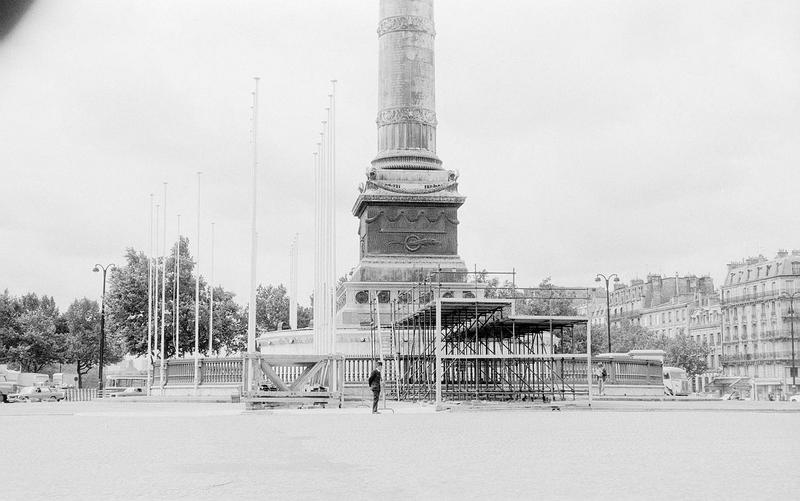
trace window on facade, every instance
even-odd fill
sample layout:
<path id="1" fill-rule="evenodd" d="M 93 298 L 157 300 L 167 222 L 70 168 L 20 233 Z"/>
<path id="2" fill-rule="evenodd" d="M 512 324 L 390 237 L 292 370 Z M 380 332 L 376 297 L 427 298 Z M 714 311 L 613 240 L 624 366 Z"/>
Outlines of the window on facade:
<path id="1" fill-rule="evenodd" d="M 792 263 L 792 274 L 794 274 L 796 275 L 800 274 L 800 262 L 794 261 Z"/>
<path id="2" fill-rule="evenodd" d="M 769 276 L 771 268 L 771 265 L 766 265 L 765 276 Z"/>

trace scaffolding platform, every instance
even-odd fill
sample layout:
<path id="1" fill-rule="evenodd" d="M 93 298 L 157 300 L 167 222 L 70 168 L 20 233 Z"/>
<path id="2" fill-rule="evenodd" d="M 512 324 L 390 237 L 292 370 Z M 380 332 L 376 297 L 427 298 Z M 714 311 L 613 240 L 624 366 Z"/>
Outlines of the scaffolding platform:
<path id="1" fill-rule="evenodd" d="M 546 401 L 573 399 L 580 393 L 588 393 L 589 359 L 586 354 L 558 353 L 561 339 L 572 335 L 574 327 L 587 324 L 588 318 L 579 316 L 543 316 L 515 315 L 515 298 L 465 298 L 441 297 L 434 285 L 425 290 L 417 290 L 407 295 L 415 301 L 393 303 L 390 339 L 392 353 L 383 359 L 394 366 L 396 399 L 429 400 L 504 400 Z"/>

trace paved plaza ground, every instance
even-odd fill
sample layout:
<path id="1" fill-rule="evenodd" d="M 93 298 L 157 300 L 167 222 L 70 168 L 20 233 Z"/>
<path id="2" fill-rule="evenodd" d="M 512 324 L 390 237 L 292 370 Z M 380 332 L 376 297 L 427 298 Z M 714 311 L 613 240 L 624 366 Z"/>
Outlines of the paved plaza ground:
<path id="1" fill-rule="evenodd" d="M 244 496 L 251 499 L 795 499 L 800 491 L 800 412 L 800 405 L 787 403 L 719 402 L 596 402 L 593 410 L 568 407 L 559 412 L 543 409 L 434 412 L 430 406 L 393 404 L 397 412 L 371 416 L 367 408 L 284 410 L 246 413 L 236 404 L 109 402 L 0 404 L 1 455 L 0 460 L 0 499 L 231 499 Z"/>

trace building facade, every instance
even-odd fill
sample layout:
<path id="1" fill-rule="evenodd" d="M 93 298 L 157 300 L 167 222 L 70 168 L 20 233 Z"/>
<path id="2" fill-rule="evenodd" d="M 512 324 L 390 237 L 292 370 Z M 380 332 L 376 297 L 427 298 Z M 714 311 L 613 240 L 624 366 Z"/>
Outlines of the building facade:
<path id="1" fill-rule="evenodd" d="M 746 378 L 750 381 L 754 396 L 759 399 L 770 397 L 783 398 L 798 393 L 790 372 L 793 361 L 793 317 L 790 313 L 790 306 L 800 307 L 800 250 L 790 252 L 781 250 L 772 260 L 759 256 L 728 264 L 727 274 L 722 290 L 721 312 L 722 316 L 722 363 L 725 379 L 732 381 Z"/>
<path id="2" fill-rule="evenodd" d="M 686 276 L 664 277 L 651 273 L 646 280 L 634 279 L 629 284 L 615 283 L 614 288 L 609 295 L 609 304 L 611 324 L 618 327 L 626 320 L 646 328 L 660 335 L 672 337 L 682 334 L 688 334 L 691 326 L 691 316 L 695 309 L 714 301 L 718 296 L 714 289 L 713 280 L 707 276 L 698 277 L 693 275 Z M 605 288 L 596 288 L 594 297 L 586 308 L 586 313 L 590 316 L 593 326 L 604 326 L 606 322 L 606 305 Z"/>
<path id="3" fill-rule="evenodd" d="M 688 333 L 690 337 L 700 344 L 705 344 L 709 349 L 706 362 L 709 369 L 703 374 L 695 376 L 693 383 L 695 392 L 706 392 L 711 390 L 710 384 L 722 373 L 722 348 L 721 321 L 722 317 L 720 299 L 714 296 L 701 299 L 699 303 L 690 314 L 690 320 L 688 328 Z"/>

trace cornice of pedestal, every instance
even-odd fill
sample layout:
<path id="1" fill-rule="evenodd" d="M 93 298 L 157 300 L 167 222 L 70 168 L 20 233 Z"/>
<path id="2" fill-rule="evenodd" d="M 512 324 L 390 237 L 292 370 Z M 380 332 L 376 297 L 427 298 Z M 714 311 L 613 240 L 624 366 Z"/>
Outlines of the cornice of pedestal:
<path id="1" fill-rule="evenodd" d="M 432 205 L 454 206 L 459 207 L 466 201 L 466 197 L 459 194 L 399 194 L 376 190 L 373 192 L 362 192 L 357 198 L 353 207 L 352 212 L 356 217 L 359 217 L 367 205 L 375 204 Z"/>

